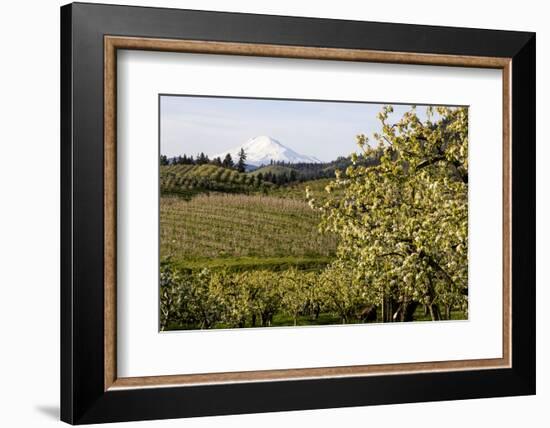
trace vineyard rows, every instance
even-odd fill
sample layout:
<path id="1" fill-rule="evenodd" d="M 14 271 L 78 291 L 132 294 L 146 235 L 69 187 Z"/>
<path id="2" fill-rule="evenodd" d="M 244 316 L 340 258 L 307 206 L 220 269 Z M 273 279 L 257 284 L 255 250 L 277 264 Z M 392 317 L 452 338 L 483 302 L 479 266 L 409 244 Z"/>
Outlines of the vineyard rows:
<path id="1" fill-rule="evenodd" d="M 160 210 L 161 256 L 176 259 L 224 258 L 247 257 L 313 257 L 334 255 L 337 243 L 335 236 L 318 232 L 319 214 L 313 210 L 303 201 L 261 195 L 227 194 L 200 194 L 188 201 L 174 196 L 162 196 Z"/>

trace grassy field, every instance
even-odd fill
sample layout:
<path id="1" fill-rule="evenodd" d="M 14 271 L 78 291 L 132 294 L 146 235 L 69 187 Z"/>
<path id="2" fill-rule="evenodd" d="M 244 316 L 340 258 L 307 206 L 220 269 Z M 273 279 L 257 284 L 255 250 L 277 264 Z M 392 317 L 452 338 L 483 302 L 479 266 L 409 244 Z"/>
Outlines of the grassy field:
<path id="1" fill-rule="evenodd" d="M 181 269 L 188 270 L 199 270 L 204 268 L 213 269 L 223 269 L 232 272 L 239 272 L 253 270 L 265 270 L 281 272 L 292 267 L 305 271 L 317 271 L 326 266 L 333 258 L 330 256 L 308 256 L 298 257 L 290 255 L 291 256 L 269 257 L 256 256 L 242 257 L 200 258 L 181 258 L 173 259 L 173 265 Z"/>
<path id="2" fill-rule="evenodd" d="M 318 270 L 331 261 L 336 249 L 336 237 L 318 233 L 319 214 L 311 209 L 306 203 L 306 187 L 310 188 L 316 199 L 321 202 L 326 196 L 325 187 L 331 181 L 327 178 L 280 186 L 259 180 L 255 172 L 243 173 L 212 165 L 170 165 L 161 167 L 161 195 L 160 210 L 161 258 L 169 257 L 178 267 L 187 269 L 214 268 L 226 268 L 234 271 L 257 269 L 264 269 L 281 271 L 293 266 L 303 270 Z M 278 166 L 263 167 L 263 170 L 290 168 Z"/>
<path id="3" fill-rule="evenodd" d="M 342 319 L 336 314 L 328 312 L 321 312 L 318 317 L 316 317 L 309 315 L 301 315 L 297 317 L 295 326 L 312 326 L 335 325 L 342 324 Z M 294 321 L 293 317 L 283 312 L 279 312 L 273 317 L 270 327 L 294 326 Z M 415 312 L 414 320 L 418 322 L 431 320 L 430 316 L 424 312 L 424 308 L 419 306 Z M 451 311 L 451 320 L 454 321 L 467 320 L 467 318 L 463 312 L 455 310 Z M 347 322 L 348 324 L 378 323 L 382 321 L 376 320 L 362 321 L 358 319 L 352 319 Z M 182 328 L 182 325 L 173 324 L 165 329 L 167 330 L 177 330 Z M 231 326 L 220 323 L 215 328 L 232 328 Z M 194 328 L 191 326 L 185 326 L 185 328 Z"/>
<path id="4" fill-rule="evenodd" d="M 311 268 L 317 265 L 324 265 L 334 254 L 337 242 L 335 236 L 318 233 L 319 214 L 310 208 L 305 201 L 258 194 L 254 195 L 212 193 L 198 195 L 187 201 L 179 196 L 161 196 L 160 213 L 161 258 L 169 256 L 182 267 L 229 266 L 237 269 L 241 265 L 248 268 L 259 265 L 263 267 L 278 270 L 286 266 L 297 265 Z"/>
<path id="5" fill-rule="evenodd" d="M 332 325 L 341 324 L 342 322 L 341 318 L 334 314 L 325 312 L 320 314 L 316 319 L 311 316 L 298 316 L 296 324 L 298 326 L 325 325 Z M 293 324 L 293 318 L 283 313 L 279 313 L 274 316 L 271 326 L 287 326 Z M 430 321 L 431 319 L 429 314 L 424 313 L 423 307 L 418 307 L 415 312 L 414 317 L 414 321 Z M 467 320 L 463 312 L 455 310 L 451 311 L 451 320 L 455 321 L 460 320 Z M 365 321 L 361 321 L 358 319 L 348 321 L 348 324 L 352 324 L 365 323 Z M 373 320 L 368 323 L 377 323 L 381 320 Z"/>

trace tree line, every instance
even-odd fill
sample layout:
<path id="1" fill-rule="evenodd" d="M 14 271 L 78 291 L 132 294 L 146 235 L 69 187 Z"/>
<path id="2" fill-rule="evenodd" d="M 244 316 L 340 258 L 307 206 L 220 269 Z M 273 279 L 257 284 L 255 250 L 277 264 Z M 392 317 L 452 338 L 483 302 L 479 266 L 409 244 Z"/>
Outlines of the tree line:
<path id="1" fill-rule="evenodd" d="M 328 314 L 342 323 L 357 323 L 377 320 L 377 310 L 363 296 L 363 285 L 358 281 L 354 281 L 348 270 L 336 266 L 321 272 L 302 271 L 293 268 L 280 272 L 265 270 L 257 270 L 241 272 L 217 271 L 203 269 L 197 272 L 181 272 L 169 263 L 162 263 L 160 279 L 161 307 L 161 330 L 261 327 L 271 326 L 276 315 L 280 313 L 289 319 L 288 325 L 297 325 L 299 317 L 305 317 L 313 323 L 323 314 Z"/>
<path id="2" fill-rule="evenodd" d="M 194 157 L 185 154 L 169 158 L 165 155 L 160 155 L 160 165 L 164 166 L 171 165 L 204 165 L 209 164 L 235 170 L 239 172 L 245 172 L 246 168 L 246 153 L 242 147 L 235 162 L 228 152 L 222 160 L 220 157 L 215 157 L 211 159 L 203 152 L 201 152 Z"/>
<path id="3" fill-rule="evenodd" d="M 290 326 L 300 324 L 317 324 L 321 316 L 328 316 L 332 323 L 353 324 L 357 323 L 413 321 L 416 313 L 399 303 L 395 296 L 387 297 L 385 305 L 378 304 L 370 291 L 368 277 L 356 274 L 353 265 L 337 261 L 319 271 L 307 271 L 291 268 L 281 272 L 266 270 L 255 270 L 240 272 L 221 270 L 180 271 L 170 263 L 162 263 L 160 281 L 161 314 L 160 321 L 161 330 L 266 327 L 272 326 L 277 315 L 286 317 L 286 322 L 277 324 Z M 451 319 L 451 310 L 463 310 L 455 301 L 442 298 L 436 303 L 448 306 L 448 312 L 432 320 Z M 422 316 L 430 315 L 430 303 L 423 304 Z"/>

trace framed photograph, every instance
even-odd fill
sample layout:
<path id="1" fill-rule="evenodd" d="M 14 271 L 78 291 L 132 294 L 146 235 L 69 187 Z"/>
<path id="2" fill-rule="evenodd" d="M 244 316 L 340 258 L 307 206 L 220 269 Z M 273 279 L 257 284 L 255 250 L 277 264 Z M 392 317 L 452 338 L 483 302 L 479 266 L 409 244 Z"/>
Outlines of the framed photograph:
<path id="1" fill-rule="evenodd" d="M 535 394 L 535 37 L 533 33 L 75 3 L 61 7 L 61 130 L 62 258 L 61 271 L 61 420 L 77 424 Z"/>

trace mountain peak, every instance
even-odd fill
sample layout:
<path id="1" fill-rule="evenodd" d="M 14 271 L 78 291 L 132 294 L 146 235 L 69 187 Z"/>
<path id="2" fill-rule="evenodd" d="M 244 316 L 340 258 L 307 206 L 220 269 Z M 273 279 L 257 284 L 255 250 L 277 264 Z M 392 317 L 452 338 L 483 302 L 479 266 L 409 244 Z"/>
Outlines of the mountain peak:
<path id="1" fill-rule="evenodd" d="M 320 163 L 321 161 L 314 157 L 300 154 L 281 143 L 273 137 L 264 135 L 260 135 L 249 139 L 243 144 L 227 151 L 213 156 L 223 158 L 229 153 L 234 160 L 236 160 L 241 149 L 244 149 L 247 157 L 245 162 L 249 165 L 258 166 L 267 165 L 272 161 L 282 161 L 290 163 Z"/>
<path id="2" fill-rule="evenodd" d="M 243 144 L 243 147 L 255 147 L 260 148 L 273 146 L 280 147 L 284 147 L 279 141 L 270 136 L 263 135 L 257 136 L 249 139 L 246 143 Z"/>

